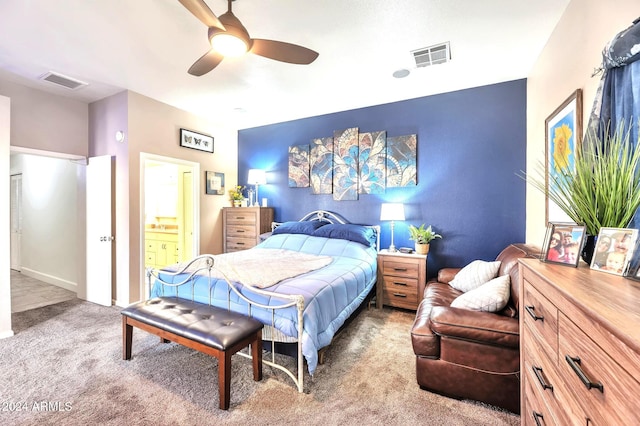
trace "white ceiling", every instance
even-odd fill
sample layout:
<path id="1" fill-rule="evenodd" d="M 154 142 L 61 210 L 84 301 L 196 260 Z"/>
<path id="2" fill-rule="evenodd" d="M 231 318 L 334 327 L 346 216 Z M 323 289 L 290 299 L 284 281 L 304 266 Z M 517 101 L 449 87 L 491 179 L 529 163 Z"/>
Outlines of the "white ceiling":
<path id="1" fill-rule="evenodd" d="M 309 65 L 291 65 L 252 55 L 224 60 L 216 69 L 201 77 L 187 75 L 187 68 L 208 50 L 207 28 L 176 0 L 0 0 L 0 78 L 81 100 L 91 102 L 127 89 L 239 129 L 413 98 L 526 77 L 570 0 L 236 0 L 232 10 L 253 37 L 279 40 L 301 45 L 319 52 L 318 60 Z M 447 64 L 416 69 L 410 51 L 447 41 L 451 44 L 452 60 Z M 74 91 L 60 88 L 36 78 L 50 70 L 87 82 L 88 86 Z M 218 17 L 227 10 L 226 0 L 204 0 Z M 411 69 L 411 75 L 402 79 L 393 78 L 392 73 L 399 68 Z"/>

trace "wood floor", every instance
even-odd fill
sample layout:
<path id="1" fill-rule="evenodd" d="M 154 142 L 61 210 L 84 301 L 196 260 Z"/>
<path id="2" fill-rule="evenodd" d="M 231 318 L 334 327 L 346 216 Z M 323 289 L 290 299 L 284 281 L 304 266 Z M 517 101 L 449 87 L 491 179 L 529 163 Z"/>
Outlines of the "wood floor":
<path id="1" fill-rule="evenodd" d="M 38 280 L 34 278 L 26 276 L 15 270 L 11 270 L 10 281 L 11 279 L 11 303 L 12 313 L 24 311 L 62 302 L 76 298 L 76 293 Z"/>

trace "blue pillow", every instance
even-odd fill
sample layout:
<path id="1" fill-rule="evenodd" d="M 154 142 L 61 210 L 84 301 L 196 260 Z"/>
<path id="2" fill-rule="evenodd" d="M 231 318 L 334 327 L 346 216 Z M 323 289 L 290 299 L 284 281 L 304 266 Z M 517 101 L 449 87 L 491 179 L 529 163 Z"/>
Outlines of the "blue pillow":
<path id="1" fill-rule="evenodd" d="M 372 228 L 354 224 L 328 224 L 316 230 L 312 236 L 331 238 L 343 239 L 360 243 L 366 246 L 376 247 L 376 237 L 374 229 Z"/>
<path id="2" fill-rule="evenodd" d="M 301 222 L 295 221 L 288 221 L 290 222 L 285 222 L 276 227 L 271 235 L 284 234 L 301 234 L 312 235 L 314 231 L 326 224 L 328 222 L 318 221 L 305 221 Z"/>

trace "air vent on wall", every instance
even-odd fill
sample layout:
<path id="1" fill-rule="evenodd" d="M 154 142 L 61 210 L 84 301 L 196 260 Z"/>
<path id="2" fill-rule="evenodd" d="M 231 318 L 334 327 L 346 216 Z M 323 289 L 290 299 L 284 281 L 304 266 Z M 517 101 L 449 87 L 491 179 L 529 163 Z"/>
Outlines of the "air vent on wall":
<path id="1" fill-rule="evenodd" d="M 52 72 L 48 72 L 39 77 L 39 79 L 64 87 L 68 89 L 75 90 L 84 86 L 88 85 L 88 83 L 80 81 L 58 73 Z"/>
<path id="2" fill-rule="evenodd" d="M 450 46 L 449 42 L 443 43 L 423 48 L 411 51 L 413 55 L 418 68 L 433 65 L 445 63 L 451 59 L 450 52 Z"/>

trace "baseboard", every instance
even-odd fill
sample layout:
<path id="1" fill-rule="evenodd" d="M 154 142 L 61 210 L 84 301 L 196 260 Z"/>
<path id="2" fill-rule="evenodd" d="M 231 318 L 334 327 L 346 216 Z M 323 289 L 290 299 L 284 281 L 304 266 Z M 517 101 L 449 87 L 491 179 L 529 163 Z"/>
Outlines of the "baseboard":
<path id="1" fill-rule="evenodd" d="M 50 275 L 42 273 L 32 270 L 28 268 L 22 267 L 20 272 L 25 275 L 39 280 L 71 291 L 77 294 L 77 284 L 73 282 L 69 281 Z"/>
<path id="2" fill-rule="evenodd" d="M 10 331 L 7 331 L 0 333 L 0 339 L 2 339 L 14 336 L 14 332 L 12 330 L 8 330 Z"/>

